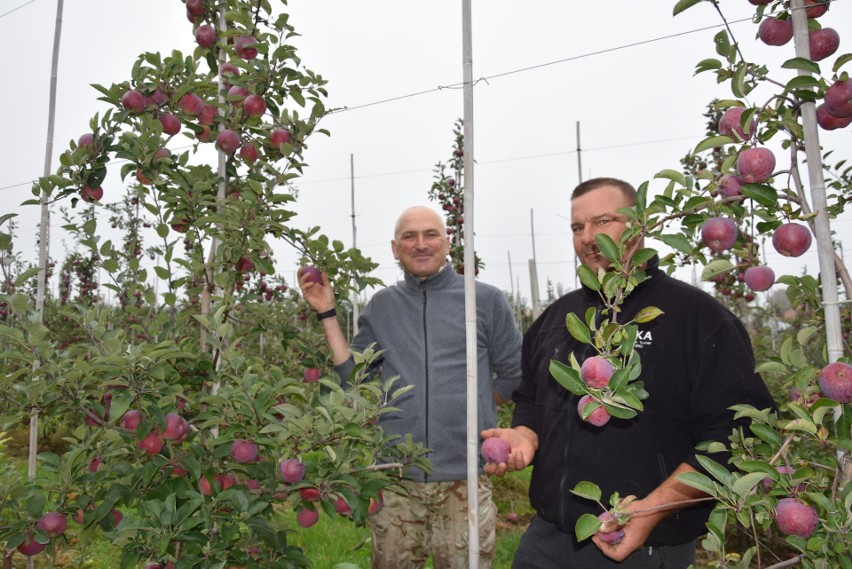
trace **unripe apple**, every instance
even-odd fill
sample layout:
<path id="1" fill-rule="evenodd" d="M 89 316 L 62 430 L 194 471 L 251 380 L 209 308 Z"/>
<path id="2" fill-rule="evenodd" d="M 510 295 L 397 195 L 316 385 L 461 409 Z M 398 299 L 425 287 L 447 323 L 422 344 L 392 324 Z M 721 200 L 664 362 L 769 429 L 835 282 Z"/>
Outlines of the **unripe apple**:
<path id="1" fill-rule="evenodd" d="M 250 463 L 256 461 L 259 451 L 258 447 L 254 442 L 243 439 L 238 439 L 233 441 L 230 454 L 233 460 L 239 463 Z"/>
<path id="2" fill-rule="evenodd" d="M 92 188 L 88 185 L 84 185 L 80 190 L 80 196 L 82 200 L 88 203 L 99 201 L 102 199 L 104 193 L 102 187 Z"/>
<path id="3" fill-rule="evenodd" d="M 38 529 L 45 532 L 50 538 L 55 538 L 64 533 L 68 525 L 67 517 L 60 512 L 52 511 L 41 516 L 36 525 Z"/>
<path id="4" fill-rule="evenodd" d="M 483 440 L 481 447 L 481 456 L 489 463 L 494 464 L 507 463 L 509 455 L 511 451 L 511 446 L 505 441 L 496 437 L 491 437 Z"/>
<path id="5" fill-rule="evenodd" d="M 217 38 L 216 30 L 211 26 L 207 24 L 203 24 L 198 27 L 195 32 L 195 39 L 199 46 L 206 49 L 215 45 Z"/>
<path id="6" fill-rule="evenodd" d="M 730 249 L 736 241 L 737 235 L 737 225 L 733 220 L 727 217 L 722 216 L 708 219 L 704 224 L 701 231 L 702 242 L 713 252 L 718 253 Z"/>
<path id="7" fill-rule="evenodd" d="M 742 107 L 731 107 L 724 112 L 718 123 L 718 130 L 721 135 L 730 137 L 738 141 L 743 141 L 749 139 L 753 132 L 755 124 L 754 120 L 751 121 L 747 131 L 743 131 L 742 124 L 742 116 L 746 109 Z"/>
<path id="8" fill-rule="evenodd" d="M 760 184 L 765 182 L 771 177 L 776 165 L 776 160 L 772 151 L 764 147 L 755 147 L 744 150 L 739 156 L 737 160 L 737 174 L 747 183 L 753 183 Z"/>
<path id="9" fill-rule="evenodd" d="M 822 393 L 828 398 L 841 403 L 848 403 L 852 402 L 852 365 L 841 362 L 833 362 L 822 368 L 818 376 L 818 380 Z"/>
<path id="10" fill-rule="evenodd" d="M 338 514 L 345 517 L 351 515 L 352 509 L 346 501 L 342 496 L 337 496 L 334 501 L 336 510 Z"/>
<path id="11" fill-rule="evenodd" d="M 242 145 L 239 152 L 240 157 L 248 163 L 254 163 L 257 159 L 259 155 L 256 146 L 252 143 L 249 142 Z"/>
<path id="12" fill-rule="evenodd" d="M 822 28 L 809 33 L 809 39 L 810 57 L 812 61 L 820 61 L 834 54 L 839 47 L 840 37 L 838 33 L 833 28 Z"/>
<path id="13" fill-rule="evenodd" d="M 852 81 L 847 80 L 843 81 L 837 81 L 827 88 L 824 97 L 824 102 L 826 110 L 835 117 L 843 118 L 852 116 Z"/>
<path id="14" fill-rule="evenodd" d="M 44 550 L 46 544 L 43 544 L 36 542 L 32 534 L 27 534 L 25 540 L 16 548 L 20 553 L 26 556 L 34 556 Z"/>
<path id="15" fill-rule="evenodd" d="M 749 267 L 745 272 L 745 284 L 752 290 L 758 292 L 765 291 L 772 287 L 775 281 L 774 271 L 769 266 L 756 266 L 754 267 Z"/>
<path id="16" fill-rule="evenodd" d="M 179 133 L 181 129 L 181 122 L 175 115 L 168 113 L 163 114 L 159 117 L 163 130 L 163 132 L 169 135 L 175 135 Z"/>
<path id="17" fill-rule="evenodd" d="M 267 106 L 263 97 L 259 95 L 253 94 L 245 97 L 243 101 L 243 108 L 246 114 L 250 116 L 261 116 L 266 112 Z"/>
<path id="18" fill-rule="evenodd" d="M 742 181 L 739 177 L 728 174 L 721 176 L 717 183 L 718 193 L 724 197 L 732 197 L 742 195 L 742 188 L 741 190 Z"/>
<path id="19" fill-rule="evenodd" d="M 145 418 L 143 414 L 136 410 L 128 410 L 121 418 L 119 424 L 124 429 L 135 432 L 138 426 Z"/>
<path id="20" fill-rule="evenodd" d="M 320 368 L 306 367 L 303 373 L 303 383 L 313 383 L 318 381 L 321 377 L 321 373 Z"/>
<path id="21" fill-rule="evenodd" d="M 766 17 L 761 22 L 758 29 L 758 36 L 761 41 L 768 45 L 775 46 L 780 46 L 789 42 L 793 36 L 793 30 L 792 19 L 781 20 L 771 17 Z"/>
<path id="22" fill-rule="evenodd" d="M 286 484 L 295 484 L 299 482 L 303 479 L 305 471 L 304 465 L 298 459 L 286 459 L 279 464 L 279 474 Z"/>
<path id="23" fill-rule="evenodd" d="M 121 96 L 121 103 L 124 108 L 134 113 L 141 113 L 145 107 L 145 100 L 143 95 L 139 91 L 130 89 Z"/>
<path id="24" fill-rule="evenodd" d="M 818 125 L 825 130 L 835 130 L 844 128 L 852 124 L 852 114 L 848 117 L 836 117 L 829 112 L 823 103 L 816 108 L 816 117 Z"/>
<path id="25" fill-rule="evenodd" d="M 794 535 L 806 539 L 812 535 L 819 521 L 817 512 L 812 506 L 804 504 L 795 498 L 785 498 L 776 503 L 775 514 L 775 521 L 779 531 L 786 535 Z"/>
<path id="26" fill-rule="evenodd" d="M 164 441 L 160 435 L 156 430 L 152 430 L 145 438 L 138 442 L 137 447 L 148 455 L 154 455 L 159 453 L 162 449 L 164 445 Z"/>
<path id="27" fill-rule="evenodd" d="M 184 113 L 191 116 L 199 116 L 204 109 L 204 101 L 198 96 L 192 93 L 186 93 L 181 98 L 179 102 L 179 106 Z"/>
<path id="28" fill-rule="evenodd" d="M 257 43 L 257 39 L 252 36 L 241 36 L 236 39 L 234 43 L 235 54 L 242 59 L 251 60 L 257 57 L 258 52 L 255 46 Z"/>
<path id="29" fill-rule="evenodd" d="M 581 376 L 585 383 L 590 387 L 599 389 L 607 386 L 614 372 L 613 365 L 607 360 L 600 356 L 593 356 L 584 360 L 581 369 Z"/>
<path id="30" fill-rule="evenodd" d="M 300 510 L 297 514 L 297 522 L 300 527 L 305 528 L 309 528 L 317 523 L 319 514 L 318 510 L 309 509 L 305 508 Z"/>
<path id="31" fill-rule="evenodd" d="M 599 530 L 596 535 L 599 539 L 605 543 L 613 545 L 620 543 L 624 536 L 624 530 L 619 527 L 619 528 L 609 532 L 603 532 Z M 604 523 L 616 520 L 608 510 L 598 516 L 598 520 Z"/>
<path id="32" fill-rule="evenodd" d="M 611 417 L 603 405 L 602 405 L 590 413 L 584 420 L 595 426 L 601 427 L 608 422 Z M 588 394 L 581 398 L 578 404 L 578 409 L 581 419 L 584 415 L 586 406 L 600 401 Z"/>
<path id="33" fill-rule="evenodd" d="M 774 232 L 772 236 L 772 243 L 777 252 L 784 256 L 791 257 L 798 257 L 805 253 L 811 245 L 812 239 L 811 232 L 806 226 L 794 223 L 785 223 L 778 227 Z"/>
<path id="34" fill-rule="evenodd" d="M 240 141 L 239 134 L 230 129 L 224 129 L 217 135 L 216 143 L 218 148 L 227 154 L 233 154 L 239 147 Z"/>

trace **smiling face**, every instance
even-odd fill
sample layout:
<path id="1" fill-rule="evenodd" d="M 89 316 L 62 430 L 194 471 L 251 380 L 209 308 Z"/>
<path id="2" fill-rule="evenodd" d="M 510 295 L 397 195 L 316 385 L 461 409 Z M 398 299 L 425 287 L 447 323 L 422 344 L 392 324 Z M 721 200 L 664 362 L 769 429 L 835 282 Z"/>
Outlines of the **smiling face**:
<path id="1" fill-rule="evenodd" d="M 406 272 L 418 278 L 427 278 L 436 274 L 444 267 L 450 246 L 446 228 L 440 216 L 432 210 L 425 207 L 417 206 L 405 210 L 397 221 L 395 233 L 395 238 L 391 243 L 393 253 Z"/>
<path id="2" fill-rule="evenodd" d="M 603 185 L 574 198 L 572 202 L 571 225 L 575 252 L 582 263 L 596 272 L 601 268 L 606 270 L 610 263 L 600 252 L 595 240 L 596 234 L 608 234 L 617 244 L 626 226 L 627 217 L 616 210 L 632 206 L 632 202 L 618 187 L 611 185 Z"/>

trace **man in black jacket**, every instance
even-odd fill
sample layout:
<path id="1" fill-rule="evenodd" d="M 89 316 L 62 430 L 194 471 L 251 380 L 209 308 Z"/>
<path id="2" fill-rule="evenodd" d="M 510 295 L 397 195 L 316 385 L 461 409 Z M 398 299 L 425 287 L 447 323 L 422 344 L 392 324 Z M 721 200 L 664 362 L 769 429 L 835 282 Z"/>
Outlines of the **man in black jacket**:
<path id="1" fill-rule="evenodd" d="M 567 364 L 572 352 L 580 363 L 596 354 L 592 346 L 576 341 L 566 330 L 566 314 L 575 313 L 582 319 L 588 307 L 604 308 L 598 293 L 584 287 L 559 298 L 533 324 L 524 337 L 522 357 L 522 383 L 513 396 L 515 407 L 511 429 L 484 430 L 483 438 L 497 436 L 510 443 L 512 451 L 507 463 L 489 466 L 487 472 L 499 475 L 533 465 L 529 496 L 537 514 L 520 542 L 512 568 L 684 568 L 694 561 L 696 538 L 706 532 L 704 524 L 713 505 L 703 493 L 676 480 L 680 473 L 701 470 L 695 446 L 709 440 L 725 442 L 737 425 L 729 406 L 748 403 L 760 409 L 775 406 L 765 385 L 756 373 L 750 339 L 738 319 L 707 293 L 671 278 L 658 269 L 656 257 L 644 268 L 649 278 L 628 295 L 618 319 L 628 323 L 640 309 L 650 306 L 661 308 L 663 315 L 639 326 L 636 348 L 641 358 L 641 379 L 649 396 L 638 416 L 629 420 L 614 418 L 600 428 L 582 420 L 577 409 L 578 397 L 559 385 L 548 371 L 552 358 Z M 580 184 L 572 195 L 572 231 L 575 250 L 582 263 L 596 272 L 610 263 L 599 251 L 594 236 L 603 232 L 618 242 L 628 219 L 616 210 L 635 205 L 635 189 L 621 180 L 600 177 Z M 582 513 L 601 514 L 599 505 L 569 492 L 584 479 L 601 487 L 605 504 L 612 493 L 639 498 L 627 506 L 633 514 L 623 528 L 624 536 L 618 544 L 608 544 L 595 535 L 591 542 L 577 543 L 573 527 Z"/>

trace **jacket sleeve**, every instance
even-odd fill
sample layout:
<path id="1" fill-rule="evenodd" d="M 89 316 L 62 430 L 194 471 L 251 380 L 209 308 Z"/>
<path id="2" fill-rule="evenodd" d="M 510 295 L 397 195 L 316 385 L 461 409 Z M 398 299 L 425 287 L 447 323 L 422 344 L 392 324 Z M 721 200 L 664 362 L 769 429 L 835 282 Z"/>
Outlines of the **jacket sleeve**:
<path id="1" fill-rule="evenodd" d="M 494 389 L 507 401 L 511 399 L 513 391 L 519 386 L 521 375 L 521 349 L 522 337 L 507 300 L 501 291 L 497 291 L 494 295 L 491 313 L 491 328 L 489 336 L 489 356 L 494 374 Z"/>
<path id="2" fill-rule="evenodd" d="M 534 350 L 533 342 L 538 335 L 542 318 L 540 317 L 528 330 L 523 337 L 521 353 L 521 380 L 519 385 L 512 395 L 514 407 L 511 427 L 524 426 L 538 433 L 538 423 L 536 419 L 536 408 L 535 403 L 537 391 L 537 379 L 536 366 L 532 354 Z"/>
<path id="3" fill-rule="evenodd" d="M 729 436 L 736 427 L 748 427 L 748 420 L 735 420 L 731 407 L 738 404 L 748 404 L 759 410 L 769 408 L 775 409 L 776 405 L 761 377 L 754 371 L 755 363 L 750 338 L 741 323 L 732 315 L 708 337 L 706 345 L 695 362 L 696 377 L 691 397 L 693 420 L 693 434 L 695 442 L 716 441 L 729 445 Z M 700 471 L 705 472 L 695 457 L 700 451 L 693 451 L 683 460 Z M 716 462 L 725 465 L 730 455 L 726 453 L 713 453 L 705 455 Z"/>

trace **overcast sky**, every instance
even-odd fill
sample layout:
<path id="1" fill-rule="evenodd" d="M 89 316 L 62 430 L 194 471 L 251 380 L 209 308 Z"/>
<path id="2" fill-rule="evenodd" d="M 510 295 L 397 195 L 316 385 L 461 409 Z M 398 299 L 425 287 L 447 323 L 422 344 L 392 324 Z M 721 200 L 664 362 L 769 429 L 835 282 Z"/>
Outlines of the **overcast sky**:
<path id="1" fill-rule="evenodd" d="M 486 265 L 480 279 L 507 291 L 519 284 L 523 296 L 530 298 L 528 260 L 533 256 L 532 218 L 541 294 L 547 279 L 571 289 L 574 285 L 573 253 L 569 234 L 569 192 L 579 181 L 576 126 L 580 122 L 582 177 L 616 176 L 638 185 L 664 168 L 680 169 L 679 159 L 704 137 L 706 104 L 713 98 L 732 98 L 730 91 L 710 74 L 692 76 L 696 62 L 715 55 L 712 40 L 722 21 L 708 2 L 672 18 L 673 0 L 588 2 L 481 0 L 473 2 L 474 78 L 483 78 L 475 87 L 475 249 Z M 295 41 L 305 65 L 328 79 L 329 107 L 352 107 L 323 120 L 332 137 L 316 136 L 309 140 L 295 223 L 303 227 L 321 225 L 327 235 L 352 245 L 350 155 L 354 155 L 357 246 L 381 265 L 375 274 L 388 284 L 400 278 L 388 246 L 395 219 L 403 208 L 426 202 L 435 163 L 450 159 L 453 123 L 463 115 L 463 91 L 456 87 L 462 80 L 461 1 L 354 0 L 290 0 L 291 22 L 302 36 Z M 192 30 L 180 0 L 87 0 L 66 2 L 62 32 L 54 161 L 71 140 L 88 131 L 89 117 L 104 109 L 91 85 L 125 81 L 138 54 L 147 51 L 193 50 Z M 20 213 L 17 248 L 33 259 L 38 210 L 17 205 L 30 197 L 30 181 L 43 174 L 51 55 L 56 9 L 55 0 L 0 0 L 0 36 L 4 54 L 3 135 L 0 139 L 2 209 Z M 721 6 L 747 59 L 767 63 L 779 81 L 792 76 L 778 64 L 794 56 L 793 45 L 771 48 L 754 39 L 757 26 L 747 20 L 754 10 L 747 0 L 721 0 Z M 852 2 L 836 2 L 821 23 L 841 33 L 841 52 L 852 52 Z M 766 260 L 779 272 L 800 273 L 804 265 L 816 272 L 815 246 L 802 259 L 784 260 L 771 249 Z M 850 130 L 819 133 L 824 147 L 834 149 L 833 161 L 851 158 Z M 278 243 L 279 272 L 291 280 L 296 258 Z M 51 256 L 62 259 L 61 219 L 54 213 Z M 832 227 L 852 247 L 849 214 Z M 107 179 L 105 202 L 121 193 L 117 175 Z M 760 90 L 749 102 L 762 105 L 772 91 Z M 429 92 L 388 102 L 383 101 L 425 91 Z"/>

